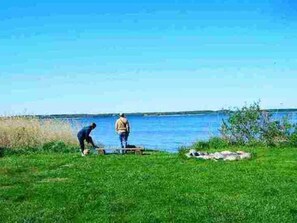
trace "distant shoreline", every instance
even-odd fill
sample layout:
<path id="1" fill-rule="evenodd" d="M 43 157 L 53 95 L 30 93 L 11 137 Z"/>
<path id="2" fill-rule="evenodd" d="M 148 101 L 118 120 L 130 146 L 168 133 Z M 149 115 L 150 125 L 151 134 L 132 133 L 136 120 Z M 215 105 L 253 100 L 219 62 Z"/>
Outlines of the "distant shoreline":
<path id="1" fill-rule="evenodd" d="M 127 116 L 161 116 L 190 115 L 212 114 L 221 114 L 229 112 L 231 112 L 231 110 L 216 110 L 218 111 L 212 110 L 201 110 L 199 111 L 189 111 L 169 112 L 146 112 L 130 113 L 126 113 Z M 35 117 L 42 118 L 86 118 L 107 117 L 111 117 L 118 116 L 118 113 L 106 113 L 104 114 L 61 114 L 41 115 L 34 115 Z M 273 112 L 297 112 L 297 108 L 293 108 L 295 109 L 266 109 L 262 111 Z"/>

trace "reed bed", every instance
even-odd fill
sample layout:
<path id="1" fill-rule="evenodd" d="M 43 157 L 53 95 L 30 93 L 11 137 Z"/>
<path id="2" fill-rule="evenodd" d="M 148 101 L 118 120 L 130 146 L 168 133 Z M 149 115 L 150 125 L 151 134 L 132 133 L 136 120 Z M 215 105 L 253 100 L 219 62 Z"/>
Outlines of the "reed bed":
<path id="1" fill-rule="evenodd" d="M 12 116 L 14 117 L 0 117 L 0 147 L 5 148 L 17 149 L 22 148 L 38 148 L 47 143 L 54 142 L 62 142 L 68 145 L 77 145 L 77 140 L 69 122 L 64 121 L 55 119 L 40 119 L 36 117 Z"/>

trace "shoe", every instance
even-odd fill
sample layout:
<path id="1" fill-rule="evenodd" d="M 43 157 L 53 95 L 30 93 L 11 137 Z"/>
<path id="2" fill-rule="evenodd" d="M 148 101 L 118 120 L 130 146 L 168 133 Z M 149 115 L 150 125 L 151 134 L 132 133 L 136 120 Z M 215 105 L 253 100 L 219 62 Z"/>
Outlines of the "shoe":
<path id="1" fill-rule="evenodd" d="M 82 154 L 80 155 L 84 157 L 86 155 L 84 153 L 80 153 Z"/>

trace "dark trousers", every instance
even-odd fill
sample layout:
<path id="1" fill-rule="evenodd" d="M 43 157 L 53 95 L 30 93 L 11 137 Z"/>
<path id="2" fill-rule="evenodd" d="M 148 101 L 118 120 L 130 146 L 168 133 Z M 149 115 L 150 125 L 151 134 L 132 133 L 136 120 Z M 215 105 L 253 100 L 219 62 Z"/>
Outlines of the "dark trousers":
<path id="1" fill-rule="evenodd" d="M 84 138 L 82 138 L 78 137 L 79 144 L 80 144 L 81 151 L 83 154 L 85 147 L 84 142 Z"/>
<path id="2" fill-rule="evenodd" d="M 127 132 L 123 132 L 119 134 L 119 138 L 121 143 L 121 148 L 127 148 L 127 144 L 129 133 Z"/>
<path id="3" fill-rule="evenodd" d="M 82 137 L 78 137 L 78 139 L 82 153 L 83 153 L 85 148 L 84 141 L 85 140 L 88 142 L 86 143 L 90 143 L 94 148 L 95 146 L 95 145 L 91 137 L 90 136 L 86 138 Z"/>

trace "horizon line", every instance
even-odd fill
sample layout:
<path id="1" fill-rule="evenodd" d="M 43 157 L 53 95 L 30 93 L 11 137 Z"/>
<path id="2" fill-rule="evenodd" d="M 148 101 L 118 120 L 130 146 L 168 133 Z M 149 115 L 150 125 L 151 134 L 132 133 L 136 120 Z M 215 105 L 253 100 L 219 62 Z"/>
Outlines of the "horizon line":
<path id="1" fill-rule="evenodd" d="M 129 115 L 162 115 L 187 114 L 191 114 L 212 113 L 217 113 L 227 111 L 234 111 L 231 109 L 220 109 L 218 110 L 192 110 L 176 111 L 156 112 L 158 111 L 142 112 L 124 112 L 124 114 Z M 30 116 L 45 117 L 66 116 L 115 116 L 121 113 L 119 112 L 109 112 L 107 113 L 63 113 L 43 114 L 34 114 L 14 115 L 0 115 L 0 117 L 25 116 Z M 297 108 L 270 108 L 268 109 L 260 109 L 263 111 L 297 111 Z"/>

